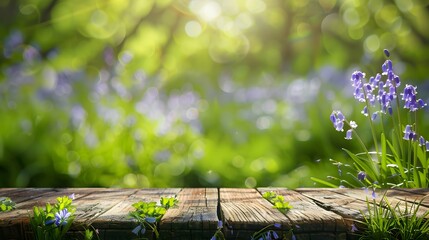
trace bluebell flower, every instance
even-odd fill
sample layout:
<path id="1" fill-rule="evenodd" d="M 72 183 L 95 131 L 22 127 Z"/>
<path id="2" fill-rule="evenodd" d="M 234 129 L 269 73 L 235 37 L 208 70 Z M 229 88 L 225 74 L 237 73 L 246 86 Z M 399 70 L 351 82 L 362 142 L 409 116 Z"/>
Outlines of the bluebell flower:
<path id="1" fill-rule="evenodd" d="M 393 72 L 393 66 L 391 60 L 386 60 L 382 66 L 383 75 L 387 75 L 390 73 L 388 72 Z"/>
<path id="2" fill-rule="evenodd" d="M 63 226 L 67 224 L 67 222 L 68 218 L 72 215 L 71 214 L 66 208 L 62 210 L 61 210 L 55 214 L 55 225 L 58 226 Z"/>
<path id="3" fill-rule="evenodd" d="M 363 110 L 361 112 L 364 116 L 368 116 L 368 109 L 366 105 Z"/>
<path id="4" fill-rule="evenodd" d="M 278 234 L 274 231 L 271 231 L 272 235 L 274 239 L 279 239 L 280 238 Z"/>
<path id="5" fill-rule="evenodd" d="M 405 129 L 403 133 L 404 133 L 404 135 L 403 139 L 406 140 L 415 140 L 416 136 L 415 132 L 412 131 L 412 126 L 410 125 L 406 125 Z"/>
<path id="6" fill-rule="evenodd" d="M 429 141 L 426 141 L 425 145 L 426 147 L 426 151 L 429 151 Z"/>
<path id="7" fill-rule="evenodd" d="M 376 199 L 377 195 L 376 196 L 375 188 L 373 188 L 372 194 L 371 194 L 373 199 Z"/>
<path id="8" fill-rule="evenodd" d="M 223 228 L 223 223 L 220 219 L 217 224 L 217 227 L 218 229 Z"/>
<path id="9" fill-rule="evenodd" d="M 274 223 L 274 227 L 277 228 L 281 229 L 279 228 L 281 228 L 281 224 L 279 223 Z"/>
<path id="10" fill-rule="evenodd" d="M 348 129 L 350 130 L 347 130 L 345 138 L 347 140 L 351 140 L 352 138 L 352 129 Z"/>
<path id="11" fill-rule="evenodd" d="M 337 131 L 345 131 L 343 130 L 345 118 L 343 114 L 339 111 L 333 111 L 331 115 L 330 114 L 330 118 L 334 126 Z"/>
<path id="12" fill-rule="evenodd" d="M 145 220 L 146 222 L 151 223 L 152 223 L 152 224 L 156 222 L 156 218 L 154 217 L 146 217 Z"/>
<path id="13" fill-rule="evenodd" d="M 390 52 L 386 49 L 383 50 L 383 51 L 386 57 L 390 57 Z"/>
<path id="14" fill-rule="evenodd" d="M 140 225 L 139 225 L 133 229 L 132 232 L 133 233 L 138 236 L 140 234 L 138 233 L 144 234 L 146 232 L 146 228 L 144 226 Z"/>
<path id="15" fill-rule="evenodd" d="M 358 228 L 354 225 L 356 224 L 352 224 L 351 227 L 351 232 L 357 232 L 358 230 Z"/>
<path id="16" fill-rule="evenodd" d="M 425 140 L 423 136 L 420 136 L 419 141 L 419 146 L 421 146 L 425 145 Z"/>
<path id="17" fill-rule="evenodd" d="M 421 99 L 417 99 L 416 94 L 417 94 L 416 87 L 407 84 L 404 89 L 403 93 L 401 94 L 402 96 L 402 100 L 404 100 L 405 101 L 404 108 L 408 109 L 411 111 L 416 111 L 426 106 L 427 104 Z"/>
<path id="18" fill-rule="evenodd" d="M 75 193 L 73 193 L 67 197 L 70 199 L 73 200 L 75 199 Z"/>
<path id="19" fill-rule="evenodd" d="M 54 223 L 55 223 L 55 219 L 50 219 L 45 221 L 45 225 L 50 225 Z"/>
<path id="20" fill-rule="evenodd" d="M 358 180 L 362 180 L 361 181 L 365 179 L 366 177 L 366 173 L 364 171 L 360 171 L 357 175 Z"/>

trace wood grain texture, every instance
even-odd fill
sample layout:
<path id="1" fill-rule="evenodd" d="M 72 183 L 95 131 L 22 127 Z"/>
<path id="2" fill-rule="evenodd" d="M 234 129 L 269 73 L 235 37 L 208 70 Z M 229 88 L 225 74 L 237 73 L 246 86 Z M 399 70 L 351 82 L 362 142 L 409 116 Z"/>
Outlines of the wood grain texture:
<path id="1" fill-rule="evenodd" d="M 218 199 L 218 190 L 213 188 L 196 188 L 192 189 L 186 188 L 188 189 L 183 189 L 178 193 L 177 198 L 179 202 L 178 207 L 169 209 L 160 222 L 160 232 L 163 239 L 196 239 L 198 236 L 203 237 L 210 238 L 216 230 L 218 219 L 217 211 Z"/>
<path id="2" fill-rule="evenodd" d="M 253 189 L 229 188 L 220 188 L 220 205 L 222 218 L 226 227 L 225 234 L 230 238 L 248 239 L 252 233 L 261 229 L 269 225 L 277 223 L 282 225 L 284 227 L 288 226 L 290 227 L 293 222 L 276 209 L 273 208 L 272 204 L 265 200 L 257 190 Z"/>
<path id="3" fill-rule="evenodd" d="M 293 208 L 286 213 L 285 214 L 288 219 L 290 219 L 292 226 L 295 232 L 300 232 L 304 230 L 308 232 L 314 231 L 335 233 L 340 232 L 346 232 L 346 227 L 343 218 L 339 215 L 333 212 L 324 209 L 317 205 L 309 198 L 295 191 L 284 189 L 286 188 L 257 188 L 262 194 L 269 191 L 275 192 L 278 195 L 282 195 L 287 203 L 288 201 Z"/>
<path id="4" fill-rule="evenodd" d="M 100 239 L 131 239 L 136 237 L 130 232 L 137 224 L 127 216 L 129 212 L 133 210 L 132 204 L 139 201 L 158 201 L 161 196 L 167 197 L 176 195 L 179 200 L 178 208 L 169 209 L 160 222 L 159 227 L 161 239 L 210 239 L 216 230 L 218 220 L 222 220 L 224 224 L 224 233 L 228 239 L 248 239 L 257 231 L 271 224 L 278 223 L 282 225 L 282 229 L 275 229 L 279 234 L 286 233 L 292 228 L 297 239 L 354 239 L 350 232 L 351 224 L 362 219 L 362 213 L 367 214 L 367 199 L 372 201 L 372 191 L 366 191 L 359 189 L 333 189 L 307 188 L 291 190 L 283 188 L 265 188 L 251 189 L 229 188 L 199 188 L 135 189 L 97 188 L 65 188 L 61 189 L 45 188 L 0 188 L 0 197 L 10 197 L 16 204 L 16 210 L 0 213 L 0 239 L 32 239 L 32 232 L 29 226 L 29 220 L 32 213 L 33 206 L 40 206 L 44 207 L 47 202 L 54 204 L 57 197 L 75 193 L 76 218 L 69 235 L 81 238 L 80 232 L 89 227 L 98 230 Z M 408 207 L 414 202 L 422 200 L 419 215 L 429 211 L 429 189 L 390 189 L 388 190 L 377 190 L 376 204 L 385 196 L 392 205 L 397 205 L 403 210 L 407 201 Z M 263 198 L 262 194 L 267 191 L 273 191 L 283 196 L 294 208 L 284 214 L 273 208 L 272 204 Z"/>

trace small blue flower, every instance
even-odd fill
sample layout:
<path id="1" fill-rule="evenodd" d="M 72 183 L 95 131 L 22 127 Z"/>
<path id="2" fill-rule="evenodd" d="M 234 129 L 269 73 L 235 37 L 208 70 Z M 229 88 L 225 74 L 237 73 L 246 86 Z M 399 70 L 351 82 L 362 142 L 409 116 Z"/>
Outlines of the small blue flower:
<path id="1" fill-rule="evenodd" d="M 140 234 L 138 233 L 144 234 L 146 232 L 146 228 L 144 226 L 140 225 L 139 225 L 133 229 L 132 232 L 133 233 L 138 236 Z"/>
<path id="2" fill-rule="evenodd" d="M 420 136 L 419 141 L 419 146 L 421 146 L 425 145 L 425 140 L 423 136 Z"/>
<path id="3" fill-rule="evenodd" d="M 274 227 L 280 229 L 281 228 L 281 224 L 279 223 L 274 223 Z"/>
<path id="4" fill-rule="evenodd" d="M 421 99 L 417 99 L 417 94 L 416 87 L 407 84 L 404 89 L 402 94 L 402 100 L 404 100 L 405 101 L 404 108 L 408 109 L 411 111 L 416 111 L 426 106 L 427 104 Z"/>
<path id="5" fill-rule="evenodd" d="M 67 197 L 70 199 L 73 200 L 75 199 L 75 193 L 73 193 Z"/>
<path id="6" fill-rule="evenodd" d="M 46 220 L 45 223 L 45 225 L 50 225 L 54 223 L 55 223 L 55 219 L 49 219 L 51 220 Z"/>
<path id="7" fill-rule="evenodd" d="M 378 113 L 379 112 L 374 112 L 372 115 L 371 120 L 372 118 L 372 121 L 376 120 Z"/>
<path id="8" fill-rule="evenodd" d="M 279 235 L 274 231 L 271 231 L 272 235 L 274 239 L 279 239 Z"/>
<path id="9" fill-rule="evenodd" d="M 358 228 L 354 225 L 356 224 L 352 224 L 351 227 L 351 232 L 357 232 L 358 230 Z"/>
<path id="10" fill-rule="evenodd" d="M 330 119 L 333 124 L 335 129 L 338 131 L 343 131 L 344 124 L 345 118 L 343 114 L 339 111 L 333 111 L 331 115 L 330 114 Z"/>
<path id="11" fill-rule="evenodd" d="M 154 217 L 146 217 L 145 220 L 146 222 L 151 223 L 152 223 L 152 224 L 156 222 L 156 218 Z"/>
<path id="12" fill-rule="evenodd" d="M 64 210 L 61 210 L 55 214 L 55 225 L 58 226 L 63 226 L 67 224 L 67 221 L 71 214 L 67 209 L 62 209 Z"/>
<path id="13" fill-rule="evenodd" d="M 345 139 L 347 140 L 351 140 L 352 138 L 352 129 L 350 129 L 346 132 L 346 136 Z"/>
<path id="14" fill-rule="evenodd" d="M 360 171 L 357 175 L 358 180 L 363 181 L 366 177 L 366 173 L 364 171 Z"/>
<path id="15" fill-rule="evenodd" d="M 386 49 L 383 50 L 383 51 L 386 57 L 390 57 L 390 52 Z"/>
<path id="16" fill-rule="evenodd" d="M 363 110 L 361 112 L 364 116 L 368 116 L 368 110 L 366 105 Z"/>
<path id="17" fill-rule="evenodd" d="M 217 227 L 218 229 L 223 228 L 223 223 L 220 219 L 217 224 Z"/>
<path id="18" fill-rule="evenodd" d="M 376 196 L 375 188 L 373 188 L 372 194 L 371 194 L 373 199 L 376 199 L 377 195 Z"/>
<path id="19" fill-rule="evenodd" d="M 405 129 L 403 133 L 404 133 L 404 135 L 403 139 L 406 140 L 415 140 L 416 136 L 415 132 L 412 131 L 412 126 L 410 125 L 406 125 Z"/>

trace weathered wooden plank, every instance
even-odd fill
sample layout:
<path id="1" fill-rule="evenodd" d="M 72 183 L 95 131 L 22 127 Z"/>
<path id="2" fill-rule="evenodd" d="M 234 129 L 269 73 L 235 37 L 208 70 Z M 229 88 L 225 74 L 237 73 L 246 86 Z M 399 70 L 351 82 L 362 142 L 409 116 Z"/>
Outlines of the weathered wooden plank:
<path id="1" fill-rule="evenodd" d="M 160 225 L 160 234 L 163 239 L 193 239 L 204 238 L 209 239 L 216 230 L 218 221 L 219 219 L 217 215 L 218 197 L 218 190 L 214 188 L 188 188 L 183 190 L 176 196 L 179 202 L 178 207 L 169 209 L 162 219 Z"/>
<path id="2" fill-rule="evenodd" d="M 135 210 L 131 205 L 139 201 L 150 202 L 157 202 L 161 197 L 174 196 L 178 194 L 180 190 L 179 188 L 171 188 L 169 189 L 141 189 L 129 195 L 124 199 L 107 211 L 103 213 L 94 220 L 94 224 L 96 224 L 101 227 L 102 226 L 110 228 L 128 228 L 135 225 L 134 221 L 128 217 L 128 212 Z"/>
<path id="3" fill-rule="evenodd" d="M 284 197 L 285 201 L 289 202 L 293 208 L 286 213 L 286 216 L 290 219 L 293 226 L 294 232 L 330 232 L 335 235 L 336 233 L 340 234 L 346 232 L 346 227 L 343 218 L 339 215 L 333 212 L 325 210 L 317 205 L 309 198 L 295 191 L 284 189 L 286 188 L 257 188 L 262 194 L 269 191 L 275 192 L 275 193 Z"/>
<path id="4" fill-rule="evenodd" d="M 11 197 L 17 204 L 17 209 L 10 212 L 0 213 L 0 239 L 32 239 L 32 234 L 28 225 L 33 206 L 43 206 L 48 202 L 52 204 L 56 202 L 57 197 L 75 193 L 74 204 L 77 208 L 75 223 L 72 227 L 72 235 L 79 236 L 79 232 L 89 225 L 99 230 L 99 239 L 129 239 L 134 238 L 131 231 L 137 224 L 126 216 L 133 209 L 131 205 L 138 201 L 156 201 L 162 196 L 178 195 L 179 207 L 168 210 L 161 222 L 159 230 L 163 239 L 209 239 L 216 230 L 218 219 L 223 220 L 226 239 L 249 239 L 251 234 L 270 224 L 280 223 L 282 228 L 278 233 L 283 233 L 292 228 L 298 239 L 350 239 L 350 223 L 363 218 L 361 212 L 366 213 L 367 209 L 367 199 L 372 200 L 371 192 L 358 189 L 303 189 L 289 190 L 282 188 L 263 188 L 257 189 L 262 193 L 266 191 L 273 191 L 284 196 L 294 208 L 284 215 L 276 209 L 272 208 L 272 204 L 265 200 L 256 189 L 241 189 L 227 188 L 218 190 L 213 188 L 185 189 L 132 189 L 86 188 L 56 189 L 10 188 L 0 190 L 0 196 Z M 406 200 L 409 204 L 423 199 L 419 214 L 429 211 L 429 189 L 391 189 L 377 191 L 376 203 L 380 201 L 381 197 L 386 196 L 392 205 L 399 204 L 402 209 Z"/>
<path id="5" fill-rule="evenodd" d="M 152 202 L 157 202 L 161 197 L 176 196 L 180 190 L 179 188 L 171 188 L 169 189 L 144 189 L 136 190 L 136 192 L 126 197 L 126 198 L 119 202 L 107 211 L 103 213 L 94 220 L 92 226 L 97 227 L 101 238 L 107 240 L 112 239 L 132 239 L 136 237 L 131 231 L 137 226 L 136 222 L 128 217 L 128 213 L 135 209 L 131 205 L 139 201 Z"/>
<path id="6" fill-rule="evenodd" d="M 0 235 L 6 239 L 27 239 L 25 232 L 29 230 L 29 220 L 34 206 L 44 206 L 48 202 L 53 203 L 58 196 L 67 195 L 67 189 L 29 188 L 24 191 L 20 191 L 16 192 L 18 194 L 9 194 L 14 197 L 12 200 L 17 202 L 15 210 L 9 212 L 1 213 L 0 216 Z"/>
<path id="7" fill-rule="evenodd" d="M 355 219 L 359 220 L 363 220 L 361 212 L 367 212 L 367 206 L 365 202 L 355 198 L 333 191 L 333 189 L 304 188 L 300 188 L 295 190 L 300 193 L 309 198 L 314 200 L 316 204 L 329 211 L 336 213 L 341 216 L 346 220 Z"/>
<path id="8" fill-rule="evenodd" d="M 251 234 L 271 224 L 277 223 L 282 225 L 282 229 L 287 230 L 291 228 L 291 220 L 289 219 L 278 210 L 273 208 L 271 203 L 264 199 L 259 192 L 254 189 L 222 188 L 220 190 L 220 204 L 222 216 L 227 227 L 225 234 L 233 239 L 235 238 L 244 239 L 249 238 Z"/>
<path id="9" fill-rule="evenodd" d="M 366 201 L 370 201 L 371 204 L 374 199 L 376 204 L 380 203 L 383 197 L 386 197 L 387 200 L 392 207 L 398 206 L 400 212 L 405 213 L 406 204 L 409 212 L 411 206 L 415 203 L 420 201 L 424 196 L 419 193 L 413 192 L 403 191 L 395 189 L 377 190 L 376 193 L 375 198 L 369 198 L 363 194 L 364 190 L 354 189 L 341 190 L 337 189 L 333 189 L 332 191 L 352 197 L 360 200 L 366 203 Z M 425 199 L 423 199 L 423 204 L 419 208 L 417 212 L 417 216 L 421 216 L 426 213 L 429 209 L 425 204 Z M 369 205 L 372 206 L 372 204 Z"/>
<path id="10" fill-rule="evenodd" d="M 0 188 L 0 197 L 8 197 L 12 199 L 13 198 L 18 195 L 20 195 L 20 193 L 29 190 L 25 188 Z M 16 202 L 15 199 L 14 202 Z"/>
<path id="11" fill-rule="evenodd" d="M 85 225 L 94 225 L 94 227 L 104 227 L 103 225 L 99 226 L 93 223 L 97 218 L 108 211 L 116 205 L 126 199 L 131 195 L 136 193 L 138 191 L 135 189 L 119 189 L 102 188 L 98 189 L 88 189 L 84 191 L 89 193 L 81 198 L 75 199 L 74 204 L 78 207 L 75 214 L 76 218 L 75 223 Z M 81 194 L 80 190 L 77 194 Z"/>

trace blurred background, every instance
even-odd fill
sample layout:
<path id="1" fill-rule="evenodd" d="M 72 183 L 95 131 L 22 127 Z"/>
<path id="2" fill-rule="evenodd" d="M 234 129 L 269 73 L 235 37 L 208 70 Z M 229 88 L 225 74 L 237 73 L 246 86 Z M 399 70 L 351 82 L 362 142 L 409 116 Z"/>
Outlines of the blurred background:
<path id="1" fill-rule="evenodd" d="M 357 121 L 362 138 L 370 143 L 368 127 L 360 111 L 363 106 L 354 101 L 349 81 L 352 71 L 360 69 L 370 76 L 380 72 L 384 60 L 383 49 L 390 49 L 395 71 L 404 82 L 418 86 L 419 95 L 427 101 L 429 93 L 429 3 L 425 0 L 133 0 L 0 0 L 0 187 L 78 187 L 95 186 L 118 187 L 243 187 L 278 186 L 291 188 L 320 186 L 309 178 L 339 175 L 338 170 L 329 160 L 347 161 L 343 148 L 360 151 L 356 142 L 344 140 L 344 133 L 336 132 L 328 118 L 333 109 L 341 109 L 349 118 Z M 428 109 L 418 115 L 429 138 Z"/>

